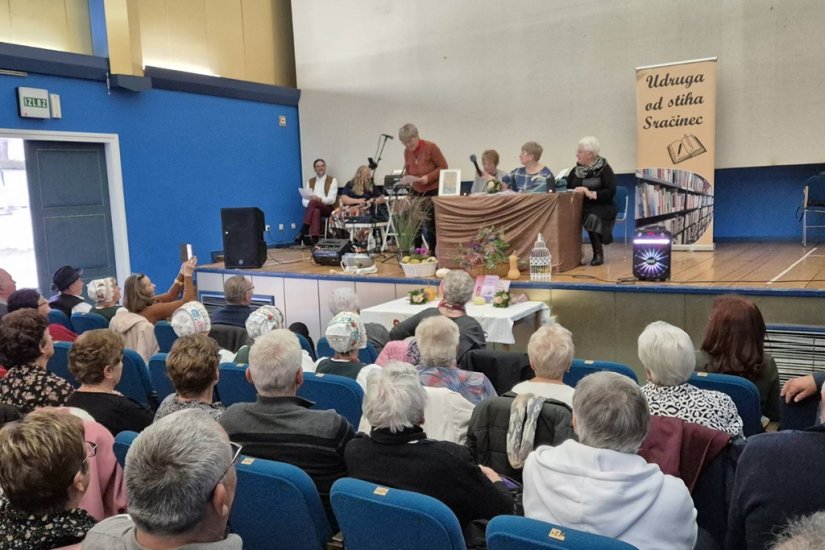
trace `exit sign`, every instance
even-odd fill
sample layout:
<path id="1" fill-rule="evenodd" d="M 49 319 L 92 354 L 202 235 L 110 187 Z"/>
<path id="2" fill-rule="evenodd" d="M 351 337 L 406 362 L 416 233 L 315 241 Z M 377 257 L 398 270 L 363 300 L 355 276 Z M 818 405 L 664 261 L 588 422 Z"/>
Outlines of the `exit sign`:
<path id="1" fill-rule="evenodd" d="M 18 104 L 20 116 L 30 118 L 51 118 L 49 103 L 49 95 L 47 90 L 34 88 L 22 87 L 17 87 L 18 97 Z"/>

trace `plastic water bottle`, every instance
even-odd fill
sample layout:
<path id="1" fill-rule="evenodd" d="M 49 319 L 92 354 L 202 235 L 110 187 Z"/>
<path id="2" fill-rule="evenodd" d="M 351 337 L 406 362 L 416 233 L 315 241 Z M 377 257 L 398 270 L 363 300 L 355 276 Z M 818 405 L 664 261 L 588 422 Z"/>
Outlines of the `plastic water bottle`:
<path id="1" fill-rule="evenodd" d="M 552 259 L 551 254 L 546 245 L 540 232 L 530 255 L 530 279 L 534 281 L 547 281 L 551 280 L 552 274 Z"/>

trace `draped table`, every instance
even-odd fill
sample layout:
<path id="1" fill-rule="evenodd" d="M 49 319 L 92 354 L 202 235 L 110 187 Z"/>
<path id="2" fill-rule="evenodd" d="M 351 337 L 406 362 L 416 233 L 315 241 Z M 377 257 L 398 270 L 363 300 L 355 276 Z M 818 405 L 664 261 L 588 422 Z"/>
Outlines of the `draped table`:
<path id="1" fill-rule="evenodd" d="M 436 255 L 440 266 L 456 268 L 457 246 L 474 238 L 480 227 L 491 226 L 504 229 L 505 239 L 511 244 L 513 252 L 523 261 L 529 261 L 529 256 L 537 236 L 540 231 L 551 253 L 554 271 L 563 272 L 579 266 L 582 254 L 581 217 L 583 196 L 579 193 L 565 192 L 561 193 L 513 193 L 461 196 L 433 197 L 437 239 Z"/>

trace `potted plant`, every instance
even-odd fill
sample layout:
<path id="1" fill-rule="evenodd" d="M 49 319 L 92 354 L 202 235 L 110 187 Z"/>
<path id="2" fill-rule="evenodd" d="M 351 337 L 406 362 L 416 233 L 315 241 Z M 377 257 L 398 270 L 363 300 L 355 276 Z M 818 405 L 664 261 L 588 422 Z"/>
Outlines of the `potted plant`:
<path id="1" fill-rule="evenodd" d="M 476 236 L 467 243 L 459 246 L 456 262 L 472 276 L 476 277 L 480 275 L 497 275 L 501 277 L 506 276 L 509 268 L 507 253 L 511 245 L 504 239 L 504 229 L 492 227 L 483 227 L 477 232 Z"/>
<path id="2" fill-rule="evenodd" d="M 395 237 L 399 255 L 399 259 L 412 253 L 416 237 L 424 223 L 431 216 L 432 204 L 428 198 L 419 196 L 409 196 L 405 198 L 398 200 L 393 209 L 392 218 Z"/>

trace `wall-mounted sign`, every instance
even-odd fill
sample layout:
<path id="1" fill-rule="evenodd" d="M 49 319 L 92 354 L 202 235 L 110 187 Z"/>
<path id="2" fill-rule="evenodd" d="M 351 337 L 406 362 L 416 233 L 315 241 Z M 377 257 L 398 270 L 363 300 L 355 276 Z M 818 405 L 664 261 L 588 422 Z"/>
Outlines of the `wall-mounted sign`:
<path id="1" fill-rule="evenodd" d="M 19 113 L 21 117 L 46 119 L 51 117 L 49 102 L 49 95 L 47 90 L 27 87 L 17 87 Z"/>

